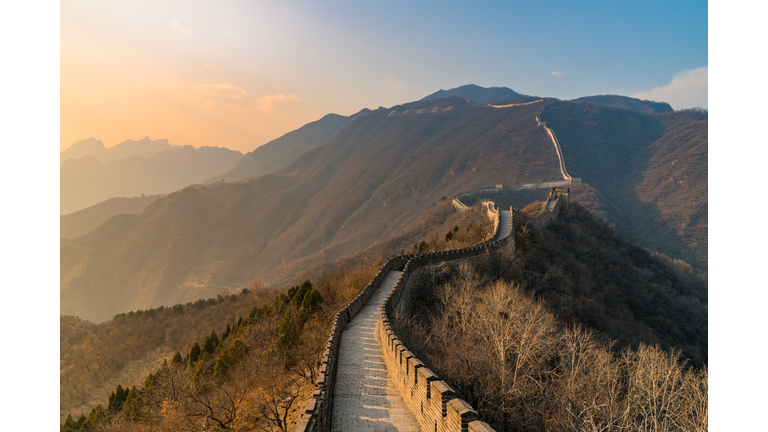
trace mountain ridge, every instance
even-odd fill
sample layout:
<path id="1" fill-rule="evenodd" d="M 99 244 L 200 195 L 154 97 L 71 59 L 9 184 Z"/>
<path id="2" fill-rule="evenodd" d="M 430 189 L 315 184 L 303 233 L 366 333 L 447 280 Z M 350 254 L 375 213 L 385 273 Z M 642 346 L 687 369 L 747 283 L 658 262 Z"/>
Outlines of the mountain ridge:
<path id="1" fill-rule="evenodd" d="M 61 192 L 60 214 L 66 215 L 114 197 L 136 196 L 167 193 L 189 185 L 201 182 L 213 173 L 220 172 L 230 168 L 242 157 L 242 153 L 224 148 L 203 146 L 199 148 L 188 146 L 181 146 L 161 151 L 146 159 L 138 155 L 101 163 L 96 157 L 87 155 L 77 159 L 69 159 L 63 162 L 60 167 Z"/>
<path id="2" fill-rule="evenodd" d="M 268 174 L 283 167 L 308 151 L 325 143 L 341 130 L 357 118 L 363 115 L 370 114 L 371 110 L 365 108 L 349 117 L 331 113 L 324 116 L 320 119 L 303 126 L 263 145 L 244 155 L 231 170 L 212 177 L 203 182 L 209 184 L 222 180 L 232 182 Z"/>

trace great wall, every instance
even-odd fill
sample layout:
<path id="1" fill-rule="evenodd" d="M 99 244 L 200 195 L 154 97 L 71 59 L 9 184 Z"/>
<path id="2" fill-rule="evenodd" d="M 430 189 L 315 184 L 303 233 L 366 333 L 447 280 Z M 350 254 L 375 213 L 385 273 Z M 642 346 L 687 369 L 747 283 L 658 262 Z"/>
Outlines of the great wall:
<path id="1" fill-rule="evenodd" d="M 452 250 L 394 257 L 388 260 L 361 293 L 334 317 L 329 338 L 322 356 L 315 390 L 307 402 L 295 432 L 360 430 L 381 431 L 397 430 L 447 432 L 470 431 L 494 431 L 489 425 L 479 419 L 477 412 L 465 401 L 457 397 L 457 393 L 409 351 L 394 331 L 394 327 L 401 327 L 412 312 L 413 297 L 419 286 L 408 282 L 412 273 L 423 267 L 444 262 L 472 258 L 505 250 L 512 259 L 515 253 L 515 231 L 523 225 L 541 228 L 570 207 L 570 189 L 564 186 L 581 183 L 581 179 L 571 177 L 567 172 L 559 142 L 554 133 L 540 118 L 542 111 L 551 103 L 541 99 L 536 101 L 491 107 L 504 108 L 545 102 L 536 114 L 537 125 L 543 127 L 555 146 L 563 181 L 524 184 L 512 189 L 504 185 L 456 194 L 452 203 L 458 211 L 469 211 L 472 201 L 478 201 L 495 224 L 493 234 L 489 239 L 474 246 Z M 501 210 L 493 200 L 501 192 L 551 188 L 543 209 L 531 216 L 517 209 Z"/>
<path id="2" fill-rule="evenodd" d="M 501 210 L 490 200 L 483 202 L 486 212 L 494 221 L 494 232 L 491 238 L 474 246 L 452 250 L 394 257 L 388 260 L 372 280 L 351 303 L 336 314 L 322 358 L 316 389 L 308 401 L 294 431 L 376 430 L 492 431 L 489 425 L 479 420 L 477 412 L 466 402 L 458 398 L 456 392 L 410 352 L 393 330 L 393 325 L 403 325 L 397 320 L 410 315 L 413 293 L 419 288 L 408 281 L 411 274 L 422 267 L 443 262 L 476 257 L 505 249 L 514 257 L 515 230 L 522 225 L 543 226 L 569 207 L 570 190 L 566 188 L 552 188 L 542 211 L 531 217 L 517 209 Z M 456 207 L 461 210 L 469 207 L 459 199 L 454 197 Z"/>

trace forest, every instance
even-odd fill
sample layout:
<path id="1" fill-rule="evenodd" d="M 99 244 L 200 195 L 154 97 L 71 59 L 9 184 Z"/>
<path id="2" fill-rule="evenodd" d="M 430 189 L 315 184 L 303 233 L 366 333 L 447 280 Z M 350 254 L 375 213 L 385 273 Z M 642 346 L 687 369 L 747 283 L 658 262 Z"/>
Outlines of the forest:
<path id="1" fill-rule="evenodd" d="M 516 233 L 516 258 L 498 266 L 492 256 L 419 268 L 411 277 L 419 290 L 415 302 L 421 306 L 412 316 L 396 319 L 394 329 L 411 352 L 458 391 L 459 395 L 478 411 L 480 418 L 498 431 L 707 430 L 708 403 L 706 278 L 685 263 L 657 255 L 631 242 L 575 204 L 569 212 L 539 231 L 523 226 Z M 535 202 L 524 210 L 535 211 L 541 206 Z"/>

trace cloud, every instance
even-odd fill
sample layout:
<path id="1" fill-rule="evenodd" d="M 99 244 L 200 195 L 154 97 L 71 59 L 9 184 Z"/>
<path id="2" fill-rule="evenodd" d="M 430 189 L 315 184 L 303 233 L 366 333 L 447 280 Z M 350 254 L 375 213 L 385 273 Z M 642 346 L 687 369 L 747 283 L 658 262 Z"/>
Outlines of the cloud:
<path id="1" fill-rule="evenodd" d="M 233 99 L 240 99 L 248 95 L 247 91 L 234 86 L 233 86 L 228 83 L 215 83 L 211 84 L 199 84 L 195 86 L 196 89 L 209 96 Z"/>
<path id="2" fill-rule="evenodd" d="M 279 118 L 287 118 L 294 117 L 315 116 L 318 107 L 313 103 L 302 99 L 294 95 L 276 94 L 278 95 L 268 95 L 259 99 L 259 105 L 248 110 L 257 111 L 262 117 Z"/>
<path id="3" fill-rule="evenodd" d="M 175 30 L 179 31 L 183 33 L 192 33 L 192 30 L 183 28 L 176 19 L 171 19 L 171 28 Z"/>
<path id="4" fill-rule="evenodd" d="M 708 66 L 704 66 L 693 70 L 688 69 L 681 71 L 674 76 L 669 84 L 632 95 L 635 98 L 666 102 L 676 109 L 680 109 L 696 107 L 707 108 L 708 102 Z"/>
<path id="5" fill-rule="evenodd" d="M 218 113 L 217 106 L 218 106 L 217 102 L 211 100 L 205 103 L 204 103 L 202 107 L 205 112 L 209 114 L 216 114 Z"/>
<path id="6" fill-rule="evenodd" d="M 559 76 L 564 75 L 567 73 L 563 71 L 564 72 L 553 71 L 550 73 L 554 76 Z"/>

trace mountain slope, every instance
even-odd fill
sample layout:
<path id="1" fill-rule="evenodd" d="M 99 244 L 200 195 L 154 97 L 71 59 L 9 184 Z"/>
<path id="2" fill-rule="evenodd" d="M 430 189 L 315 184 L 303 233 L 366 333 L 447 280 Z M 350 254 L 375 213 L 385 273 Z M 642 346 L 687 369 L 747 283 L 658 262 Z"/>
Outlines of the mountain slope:
<path id="1" fill-rule="evenodd" d="M 580 178 L 589 186 L 575 191 L 575 200 L 588 199 L 587 208 L 601 207 L 606 219 L 631 238 L 646 247 L 703 268 L 707 267 L 707 142 L 708 114 L 696 111 L 683 111 L 660 114 L 645 114 L 619 108 L 570 102 L 557 101 L 548 106 L 541 116 L 555 132 L 560 142 L 569 174 Z"/>
<path id="2" fill-rule="evenodd" d="M 666 102 L 657 102 L 616 95 L 600 95 L 596 96 L 591 96 L 583 97 L 572 100 L 572 102 L 592 103 L 593 104 L 625 108 L 638 112 L 648 114 L 663 113 L 673 111 L 672 107 Z"/>
<path id="3" fill-rule="evenodd" d="M 440 90 L 421 99 L 422 101 L 436 99 L 446 97 L 456 96 L 467 99 L 478 104 L 486 104 L 498 101 L 503 101 L 519 97 L 526 96 L 505 87 L 494 87 L 486 88 L 471 84 L 447 90 Z"/>
<path id="4" fill-rule="evenodd" d="M 496 183 L 515 184 L 560 179 L 555 151 L 544 131 L 534 121 L 539 104 L 501 109 L 474 105 L 456 97 L 408 104 L 362 116 L 322 146 L 310 151 L 274 174 L 232 184 L 221 183 L 199 188 L 188 188 L 152 203 L 141 215 L 117 215 L 86 235 L 61 244 L 61 313 L 77 315 L 95 321 L 106 319 L 118 312 L 189 301 L 216 294 L 226 287 L 238 289 L 257 277 L 269 283 L 291 276 L 311 264 L 348 255 L 399 231 L 442 197 Z"/>
<path id="5" fill-rule="evenodd" d="M 113 161 L 129 157 L 134 157 L 149 158 L 162 151 L 175 148 L 166 139 L 152 140 L 147 137 L 138 141 L 128 140 L 109 148 L 105 147 L 102 141 L 90 138 L 74 143 L 71 147 L 65 150 L 60 153 L 60 159 L 61 163 L 70 159 L 79 159 L 85 156 L 89 156 L 93 157 L 103 164 Z"/>
<path id="6" fill-rule="evenodd" d="M 160 152 L 147 159 L 143 159 L 139 156 L 128 157 L 103 164 L 92 156 L 85 156 L 79 159 L 70 159 L 61 164 L 61 196 L 60 210 L 61 214 L 68 214 L 113 197 L 166 193 L 202 181 L 215 173 L 228 170 L 242 157 L 242 153 L 224 148 L 182 146 Z"/>
<path id="7" fill-rule="evenodd" d="M 140 214 L 150 203 L 165 196 L 163 194 L 126 198 L 120 197 L 112 198 L 95 205 L 70 214 L 60 216 L 60 236 L 64 238 L 71 238 L 86 234 L 111 217 L 118 214 Z"/>
<path id="8" fill-rule="evenodd" d="M 268 174 L 283 167 L 306 152 L 325 143 L 341 130 L 357 118 L 372 112 L 366 108 L 353 115 L 347 117 L 335 114 L 328 114 L 319 120 L 307 124 L 272 141 L 259 147 L 243 156 L 232 169 L 222 174 L 216 175 L 204 182 L 208 184 L 223 180 L 232 182 Z"/>

